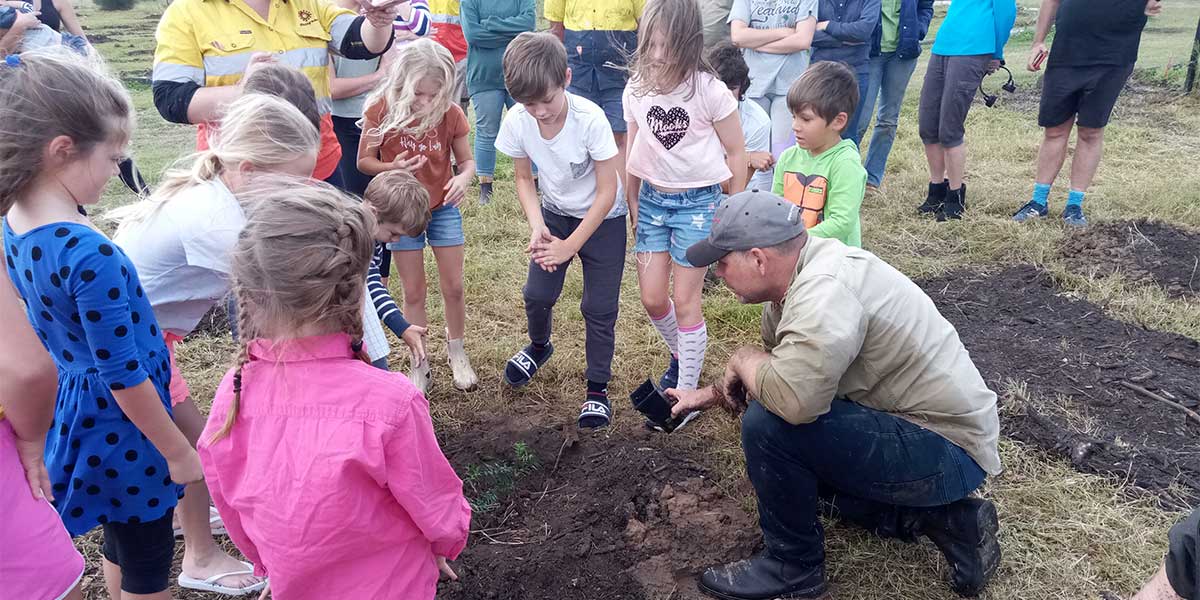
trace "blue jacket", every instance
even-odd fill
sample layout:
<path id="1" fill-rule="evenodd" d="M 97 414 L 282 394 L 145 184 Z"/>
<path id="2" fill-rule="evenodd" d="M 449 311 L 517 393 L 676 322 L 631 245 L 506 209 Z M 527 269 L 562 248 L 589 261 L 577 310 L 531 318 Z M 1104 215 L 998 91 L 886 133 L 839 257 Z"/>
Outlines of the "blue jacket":
<path id="1" fill-rule="evenodd" d="M 1017 9 L 1015 0 L 953 0 L 933 45 L 932 52 L 942 56 L 966 56 L 989 55 L 998 60 L 1004 60 L 1004 48 L 1008 41 L 1016 17 Z"/>
<path id="2" fill-rule="evenodd" d="M 818 7 L 818 22 L 827 22 L 826 29 L 815 31 L 812 43 L 811 61 L 841 61 L 849 65 L 852 69 L 865 71 L 869 60 L 873 32 L 878 28 L 881 12 L 881 0 L 820 0 Z"/>
<path id="3" fill-rule="evenodd" d="M 896 53 L 897 58 L 904 59 L 917 58 L 921 52 L 920 42 L 926 37 L 933 15 L 933 8 L 934 0 L 901 0 L 901 4 L 899 20 L 899 38 Z M 881 55 L 882 26 L 881 18 L 872 37 L 870 56 L 875 57 Z"/>

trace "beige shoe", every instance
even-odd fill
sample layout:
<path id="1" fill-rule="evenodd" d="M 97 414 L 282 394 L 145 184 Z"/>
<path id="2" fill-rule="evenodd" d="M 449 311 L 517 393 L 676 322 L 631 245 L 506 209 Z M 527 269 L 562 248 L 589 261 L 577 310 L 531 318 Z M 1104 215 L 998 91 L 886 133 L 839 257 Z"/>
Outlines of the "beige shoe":
<path id="1" fill-rule="evenodd" d="M 427 357 L 423 360 L 414 366 L 408 375 L 415 387 L 423 394 L 427 395 L 429 391 L 431 382 L 431 369 Z"/>
<path id="2" fill-rule="evenodd" d="M 472 391 L 477 387 L 478 379 L 467 357 L 462 339 L 448 339 L 447 350 L 449 363 L 453 376 L 453 383 L 456 388 L 463 391 Z"/>

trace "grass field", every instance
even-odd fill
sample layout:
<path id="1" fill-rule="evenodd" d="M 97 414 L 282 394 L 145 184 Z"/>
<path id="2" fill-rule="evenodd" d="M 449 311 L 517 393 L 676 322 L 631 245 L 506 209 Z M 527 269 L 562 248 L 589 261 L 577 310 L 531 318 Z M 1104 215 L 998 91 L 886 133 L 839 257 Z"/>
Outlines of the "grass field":
<path id="1" fill-rule="evenodd" d="M 1200 301 L 1167 297 L 1161 290 L 1116 277 L 1102 279 L 1068 267 L 1055 250 L 1069 232 L 1053 219 L 1020 228 L 1007 218 L 1030 194 L 1040 132 L 1036 125 L 1037 78 L 1022 69 L 1032 32 L 1018 31 L 1006 51 L 1021 89 L 990 110 L 978 103 L 968 120 L 970 213 L 961 223 L 939 224 L 916 217 L 914 208 L 923 198 L 927 173 L 916 133 L 915 108 L 924 66 L 913 78 L 882 194 L 867 199 L 862 214 L 865 246 L 915 279 L 966 267 L 984 271 L 1018 263 L 1034 263 L 1051 273 L 1065 292 L 1092 300 L 1118 319 L 1200 339 Z M 1004 564 L 985 597 L 997 599 L 1095 598 L 1106 589 L 1126 595 L 1154 570 L 1164 551 L 1166 529 L 1179 516 L 1124 488 L 1120 481 L 1076 473 L 1069 465 L 1014 441 L 1001 443 L 1006 472 L 988 482 L 983 492 L 1000 506 Z M 515 198 L 510 164 L 501 157 L 494 203 L 466 208 L 469 352 L 483 383 L 479 391 L 465 395 L 451 389 L 437 295 L 430 294 L 431 344 L 436 386 L 430 398 L 439 431 L 456 432 L 482 413 L 505 412 L 536 415 L 551 423 L 573 422 L 583 390 L 582 320 L 576 307 L 582 287 L 578 269 L 571 272 L 555 319 L 558 356 L 531 386 L 516 394 L 500 384 L 504 360 L 525 343 L 520 291 L 527 266 L 522 251 L 527 230 Z M 1148 216 L 1200 231 L 1200 100 L 1176 93 L 1200 8 L 1200 0 L 1174 0 L 1144 34 L 1137 84 L 1123 97 L 1108 133 L 1106 156 L 1085 207 L 1093 222 Z M 139 3 L 132 11 L 102 12 L 87 4 L 79 10 L 85 27 L 133 94 L 140 115 L 132 149 L 139 165 L 150 180 L 194 146 L 193 129 L 165 123 L 153 108 L 147 79 L 152 59 L 154 26 L 164 5 L 156 0 Z M 915 552 L 892 542 L 882 542 L 843 527 L 828 527 L 829 573 L 840 598 L 949 599 L 949 591 L 929 573 L 939 559 L 928 544 Z M 665 354 L 639 303 L 632 258 L 623 288 L 612 396 L 619 399 L 665 364 Z M 716 376 L 733 348 L 757 341 L 759 307 L 740 305 L 724 290 L 705 296 L 710 345 L 706 380 Z M 703 458 L 721 474 L 718 483 L 752 510 L 752 498 L 746 495 L 736 423 L 714 415 L 687 434 L 709 449 Z M 190 339 L 180 349 L 181 366 L 202 409 L 231 360 L 233 347 L 225 335 Z M 612 436 L 641 425 L 633 411 L 618 399 Z M 104 209 L 129 202 L 133 198 L 114 181 L 104 199 Z M 103 597 L 102 587 L 92 568 L 85 583 L 89 599 Z M 1062 208 L 1066 179 L 1054 188 L 1052 211 Z M 1024 9 L 1017 26 L 1031 27 L 1034 14 Z M 94 558 L 96 537 L 82 543 Z M 1021 0 L 1022 9 L 1037 7 L 1033 0 Z"/>

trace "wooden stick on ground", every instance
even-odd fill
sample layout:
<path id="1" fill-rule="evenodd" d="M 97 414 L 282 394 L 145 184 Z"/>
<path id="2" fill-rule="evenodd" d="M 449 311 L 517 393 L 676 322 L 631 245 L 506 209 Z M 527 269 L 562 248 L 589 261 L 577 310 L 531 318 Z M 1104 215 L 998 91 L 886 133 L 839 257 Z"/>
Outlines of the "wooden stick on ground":
<path id="1" fill-rule="evenodd" d="M 1185 412 L 1185 414 L 1200 425 L 1200 414 L 1176 402 L 1150 391 L 1143 387 L 1124 380 L 1117 380 L 1117 384 L 1143 396 L 1169 405 Z"/>

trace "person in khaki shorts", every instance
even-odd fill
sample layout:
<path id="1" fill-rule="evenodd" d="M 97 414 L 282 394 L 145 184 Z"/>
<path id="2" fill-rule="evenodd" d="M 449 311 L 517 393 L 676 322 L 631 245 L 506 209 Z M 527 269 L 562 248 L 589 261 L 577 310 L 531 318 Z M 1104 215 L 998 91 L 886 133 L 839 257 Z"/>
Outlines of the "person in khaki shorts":
<path id="1" fill-rule="evenodd" d="M 997 568 L 1000 558 L 996 509 L 990 501 L 968 496 L 989 476 L 1001 472 L 997 443 L 999 428 L 995 394 L 989 390 L 951 325 L 918 286 L 873 254 L 837 241 L 807 235 L 800 208 L 769 192 L 751 191 L 732 195 L 717 210 L 710 236 L 687 249 L 687 260 L 698 267 L 716 263 L 716 271 L 743 304 L 763 303 L 762 347 L 743 346 L 730 357 L 723 381 L 703 390 L 666 390 L 676 400 L 675 415 L 719 405 L 742 415 L 742 441 L 749 477 L 756 491 L 765 551 L 755 557 L 704 571 L 698 584 L 701 591 L 721 599 L 818 598 L 826 592 L 822 528 L 817 513 L 822 504 L 833 515 L 881 535 L 911 542 L 925 535 L 937 545 L 950 567 L 950 585 L 959 595 L 979 595 Z"/>

